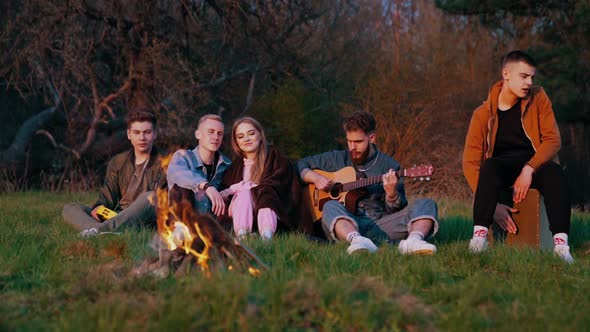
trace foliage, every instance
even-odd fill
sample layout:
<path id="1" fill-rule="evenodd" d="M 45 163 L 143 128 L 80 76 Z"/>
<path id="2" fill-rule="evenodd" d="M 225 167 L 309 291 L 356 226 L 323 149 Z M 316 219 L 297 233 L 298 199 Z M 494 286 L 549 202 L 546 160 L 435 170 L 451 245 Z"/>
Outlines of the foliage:
<path id="1" fill-rule="evenodd" d="M 74 159 L 69 163 L 78 163 L 80 158 L 106 159 L 114 153 L 128 146 L 120 134 L 126 126 L 122 120 L 128 110 L 144 104 L 158 111 L 161 125 L 160 144 L 180 146 L 194 145 L 192 134 L 196 120 L 202 114 L 211 112 L 221 114 L 228 122 L 250 111 L 253 102 L 291 77 L 318 84 L 314 89 L 336 89 L 338 84 L 327 87 L 316 79 L 329 71 L 340 70 L 338 42 L 329 40 L 331 29 L 352 14 L 346 2 L 323 1 L 311 3 L 304 1 L 272 2 L 223 1 L 159 3 L 104 1 L 90 3 L 83 1 L 58 2 L 35 0 L 21 6 L 20 2 L 4 5 L 6 9 L 1 16 L 6 23 L 1 32 L 0 47 L 11 50 L 4 53 L 0 67 L 2 83 L 19 92 L 24 99 L 42 95 L 48 105 L 59 96 L 59 110 L 67 121 L 67 130 L 58 130 L 46 134 L 62 144 L 59 156 Z M 340 38 L 339 43 L 347 43 L 347 38 Z M 333 45 L 328 51 L 323 47 L 328 44 Z"/>
<path id="2" fill-rule="evenodd" d="M 183 328 L 193 330 L 327 330 L 331 331 L 354 330 L 398 331 L 403 330 L 583 330 L 590 322 L 584 307 L 589 306 L 588 291 L 590 220 L 587 215 L 574 215 L 572 238 L 576 263 L 568 267 L 549 253 L 514 249 L 500 246 L 481 256 L 467 255 L 466 249 L 471 227 L 466 204 L 458 202 L 442 202 L 441 233 L 436 239 L 439 251 L 434 257 L 411 257 L 399 255 L 393 246 L 385 246 L 373 255 L 346 255 L 344 244 L 327 245 L 313 243 L 298 235 L 279 235 L 270 245 L 251 238 L 246 243 L 272 267 L 259 278 L 228 272 L 215 273 L 210 280 L 197 272 L 184 277 L 162 279 L 128 277 L 129 270 L 154 253 L 148 247 L 152 232 L 145 230 L 128 230 L 121 235 L 82 240 L 62 222 L 59 211 L 66 202 L 77 199 L 89 204 L 94 198 L 94 194 L 55 194 L 28 192 L 0 196 L 0 208 L 3 212 L 0 240 L 0 330 L 158 330 Z"/>
<path id="3" fill-rule="evenodd" d="M 564 141 L 561 158 L 569 178 L 574 204 L 587 204 L 590 195 L 583 189 L 590 184 L 589 123 L 590 42 L 589 1 L 538 1 L 386 0 L 254 1 L 232 0 L 159 2 L 131 1 L 8 1 L 0 4 L 0 49 L 7 50 L 0 55 L 0 119 L 2 126 L 0 149 L 7 150 L 22 123 L 54 105 L 57 94 L 59 102 L 53 119 L 34 132 L 35 136 L 16 145 L 21 160 L 0 171 L 0 184 L 5 188 L 27 188 L 66 189 L 84 174 L 90 175 L 86 184 L 96 185 L 111 155 L 128 147 L 123 118 L 129 109 L 146 104 L 157 111 L 162 126 L 157 143 L 170 151 L 195 145 L 194 130 L 196 119 L 207 112 L 221 114 L 229 127 L 238 116 L 252 115 L 262 122 L 272 142 L 293 159 L 344 146 L 340 123 L 342 116 L 360 107 L 372 111 L 379 120 L 378 139 L 381 148 L 406 166 L 426 162 L 434 163 L 437 171 L 430 185 L 410 185 L 412 193 L 433 193 L 466 199 L 471 194 L 461 173 L 461 152 L 471 113 L 486 97 L 489 86 L 499 79 L 499 59 L 506 51 L 517 48 L 529 50 L 540 62 L 536 82 L 544 86 L 552 99 Z M 7 154 L 0 150 L 0 169 L 4 167 Z"/>
<path id="4" fill-rule="evenodd" d="M 337 138 L 331 134 L 340 132 L 339 122 L 333 120 L 339 118 L 334 105 L 330 105 L 330 101 L 321 95 L 317 95 L 304 86 L 303 82 L 295 80 L 287 80 L 274 91 L 261 98 L 256 104 L 252 113 L 257 118 L 261 119 L 266 130 L 266 134 L 269 141 L 281 148 L 285 153 L 295 159 L 303 158 L 308 155 L 321 152 L 328 147 L 336 147 Z"/>
<path id="5" fill-rule="evenodd" d="M 505 36 L 504 41 L 510 46 L 510 39 L 521 39 L 511 48 L 518 47 L 530 50 L 540 64 L 539 81 L 550 93 L 558 118 L 569 121 L 583 121 L 587 123 L 590 119 L 590 98 L 588 92 L 590 88 L 590 33 L 590 1 L 541 1 L 533 0 L 516 2 L 512 1 L 495 1 L 481 2 L 436 0 L 437 6 L 449 13 L 457 15 L 476 15 L 491 29 Z"/>

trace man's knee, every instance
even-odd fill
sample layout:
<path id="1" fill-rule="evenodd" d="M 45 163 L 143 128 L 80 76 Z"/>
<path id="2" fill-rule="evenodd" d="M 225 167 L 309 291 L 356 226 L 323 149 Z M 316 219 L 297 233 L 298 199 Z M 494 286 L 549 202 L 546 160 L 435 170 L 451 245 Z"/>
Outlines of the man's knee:
<path id="1" fill-rule="evenodd" d="M 156 193 L 153 191 L 148 191 L 141 193 L 134 201 L 146 203 L 152 206 L 155 206 L 156 204 Z"/>
<path id="2" fill-rule="evenodd" d="M 535 172 L 536 177 L 537 176 L 558 176 L 560 177 L 564 175 L 563 169 L 560 164 L 557 163 L 553 161 L 548 161 L 540 166 Z"/>
<path id="3" fill-rule="evenodd" d="M 343 216 L 347 216 L 348 212 L 342 204 L 335 200 L 331 200 L 326 202 L 322 208 L 322 217 L 321 219 L 324 224 L 329 225 L 334 225 L 335 221 Z"/>
<path id="4" fill-rule="evenodd" d="M 331 200 L 327 202 L 324 205 L 322 210 L 324 213 L 333 211 L 337 211 L 341 210 L 342 206 L 343 205 L 339 202 L 335 200 Z"/>
<path id="5" fill-rule="evenodd" d="M 71 215 L 74 213 L 78 213 L 82 212 L 88 214 L 89 214 L 86 207 L 78 203 L 68 203 L 63 207 L 62 212 L 62 216 L 65 220 L 66 219 Z"/>
<path id="6" fill-rule="evenodd" d="M 412 204 L 412 210 L 414 211 L 414 215 L 423 216 L 431 216 L 435 218 L 437 217 L 437 205 L 435 201 L 431 199 L 425 198 L 415 200 Z"/>

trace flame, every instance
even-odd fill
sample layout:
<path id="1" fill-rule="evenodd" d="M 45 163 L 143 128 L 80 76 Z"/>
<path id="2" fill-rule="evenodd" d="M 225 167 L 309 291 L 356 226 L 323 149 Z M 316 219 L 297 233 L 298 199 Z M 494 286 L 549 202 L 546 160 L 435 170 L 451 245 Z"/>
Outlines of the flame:
<path id="1" fill-rule="evenodd" d="M 212 233 L 212 229 L 203 229 L 199 223 L 198 216 L 195 212 L 190 202 L 184 200 L 180 202 L 173 201 L 170 206 L 168 192 L 166 189 L 158 189 L 151 201 L 157 208 L 157 218 L 158 232 L 161 239 L 170 251 L 180 249 L 196 258 L 197 264 L 206 274 L 210 278 L 209 262 L 211 258 L 210 253 L 211 248 L 216 248 L 222 251 L 228 256 L 235 258 L 235 253 L 231 254 L 226 250 L 229 246 L 227 240 L 234 241 L 222 229 L 222 232 L 228 236 L 224 238 L 225 247 L 219 243 L 213 243 Z M 238 247 L 253 257 L 264 270 L 269 268 L 250 251 L 236 240 L 234 245 L 232 241 L 232 246 Z M 248 271 L 252 276 L 257 277 L 261 275 L 262 270 L 249 265 Z M 161 159 L 163 169 L 166 170 L 171 158 L 171 154 Z M 231 263 L 226 266 L 230 271 L 235 268 Z M 152 202 L 155 197 L 158 202 Z M 205 227 L 211 227 L 204 223 Z M 195 250 L 203 248 L 201 251 Z"/>
<path id="2" fill-rule="evenodd" d="M 254 277 L 259 277 L 262 273 L 263 272 L 259 269 L 254 267 L 248 267 L 248 272 Z"/>
<path id="3" fill-rule="evenodd" d="M 158 231 L 162 240 L 171 251 L 181 248 L 187 254 L 191 254 L 197 258 L 197 263 L 208 275 L 209 269 L 208 263 L 209 259 L 209 250 L 211 246 L 211 241 L 202 233 L 198 224 L 196 221 L 186 221 L 181 217 L 189 215 L 188 210 L 193 208 L 188 204 L 182 204 L 171 207 L 168 200 L 168 190 L 159 188 L 156 192 L 157 220 Z M 197 237 L 205 244 L 204 248 L 201 253 L 192 248 Z M 172 157 L 170 154 L 161 159 L 162 168 L 166 171 Z M 192 225 L 197 233 L 192 232 L 189 225 Z M 175 211 L 181 213 L 178 216 Z M 171 216 L 174 220 L 169 220 Z M 155 202 L 151 201 L 152 205 Z"/>

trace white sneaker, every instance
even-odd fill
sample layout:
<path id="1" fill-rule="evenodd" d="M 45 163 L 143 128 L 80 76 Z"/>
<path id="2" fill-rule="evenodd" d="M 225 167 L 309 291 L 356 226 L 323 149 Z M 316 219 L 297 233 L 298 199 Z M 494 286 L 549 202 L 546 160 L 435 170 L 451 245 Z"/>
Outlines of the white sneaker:
<path id="1" fill-rule="evenodd" d="M 261 234 L 261 239 L 264 241 L 271 241 L 273 237 L 274 233 L 269 229 L 264 229 Z"/>
<path id="2" fill-rule="evenodd" d="M 88 238 L 96 236 L 99 234 L 98 230 L 95 228 L 91 228 L 84 230 L 79 233 L 79 236 L 83 238 Z"/>
<path id="3" fill-rule="evenodd" d="M 99 235 L 119 235 L 122 233 L 118 232 L 113 232 L 107 231 L 105 232 L 97 230 L 99 229 L 93 228 L 89 228 L 91 229 L 87 229 L 79 233 L 79 236 L 83 238 L 88 238 L 93 237 Z"/>
<path id="4" fill-rule="evenodd" d="M 469 247 L 469 252 L 473 254 L 478 254 L 483 252 L 487 250 L 488 246 L 488 242 L 487 237 L 475 236 L 470 240 Z"/>
<path id="5" fill-rule="evenodd" d="M 560 258 L 566 263 L 570 264 L 574 263 L 574 260 L 571 254 L 570 255 L 570 250 L 569 246 L 565 245 L 555 245 L 554 248 L 554 254 Z"/>
<path id="6" fill-rule="evenodd" d="M 437 249 L 436 246 L 423 240 L 413 239 L 407 239 L 400 242 L 398 247 L 398 251 L 403 254 L 429 255 L 434 255 Z"/>
<path id="7" fill-rule="evenodd" d="M 245 240 L 248 234 L 246 230 L 247 229 L 238 229 L 236 233 L 238 240 Z"/>
<path id="8" fill-rule="evenodd" d="M 350 254 L 357 251 L 363 251 L 374 252 L 378 249 L 376 245 L 368 238 L 358 235 L 352 239 L 350 246 L 347 249 L 347 253 Z"/>

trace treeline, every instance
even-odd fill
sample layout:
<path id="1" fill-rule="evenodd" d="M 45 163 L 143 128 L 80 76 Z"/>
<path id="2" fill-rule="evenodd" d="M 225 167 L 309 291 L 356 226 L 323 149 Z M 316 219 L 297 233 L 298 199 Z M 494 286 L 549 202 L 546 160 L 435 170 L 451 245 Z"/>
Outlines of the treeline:
<path id="1" fill-rule="evenodd" d="M 241 115 L 254 116 L 265 125 L 270 139 L 294 159 L 344 145 L 340 122 L 342 115 L 360 107 L 373 112 L 379 120 L 378 137 L 380 147 L 406 165 L 430 162 L 437 168 L 432 182 L 410 186 L 412 194 L 433 193 L 461 198 L 471 197 L 460 168 L 463 141 L 472 111 L 486 97 L 488 88 L 499 76 L 499 59 L 506 51 L 516 48 L 528 50 L 540 61 L 537 83 L 545 86 L 554 103 L 564 139 L 562 158 L 570 177 L 576 203 L 590 201 L 582 189 L 590 182 L 588 125 L 590 118 L 588 90 L 589 72 L 588 33 L 589 1 L 567 2 L 498 2 L 491 6 L 475 5 L 468 1 L 337 0 L 299 1 L 182 0 L 178 1 L 67 1 L 31 0 L 1 3 L 0 66 L 1 138 L 2 190 L 17 190 L 41 186 L 47 189 L 86 189 L 98 183 L 106 161 L 112 154 L 126 148 L 124 116 L 128 110 L 143 104 L 155 109 L 162 124 L 158 143 L 171 149 L 194 145 L 193 131 L 197 117 L 210 112 L 221 114 L 228 124 Z"/>

